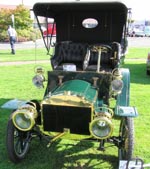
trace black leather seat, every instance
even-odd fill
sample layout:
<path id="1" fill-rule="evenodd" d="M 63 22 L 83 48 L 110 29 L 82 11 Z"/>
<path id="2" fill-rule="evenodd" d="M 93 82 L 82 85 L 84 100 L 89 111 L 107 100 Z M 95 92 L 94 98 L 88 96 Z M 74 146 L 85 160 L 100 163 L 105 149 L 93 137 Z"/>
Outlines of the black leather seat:
<path id="1" fill-rule="evenodd" d="M 68 64 L 76 65 L 77 70 L 82 70 L 83 68 L 83 63 L 87 50 L 87 46 L 89 45 L 82 43 L 65 42 L 61 42 L 61 43 L 56 44 L 55 50 L 55 54 L 51 59 L 52 68 L 55 70 L 63 70 L 63 65 Z"/>

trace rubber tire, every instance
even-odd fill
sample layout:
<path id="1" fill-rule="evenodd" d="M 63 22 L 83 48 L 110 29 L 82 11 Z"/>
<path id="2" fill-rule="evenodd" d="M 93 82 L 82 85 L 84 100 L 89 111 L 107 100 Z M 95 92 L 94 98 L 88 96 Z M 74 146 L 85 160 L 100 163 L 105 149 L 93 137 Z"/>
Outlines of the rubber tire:
<path id="1" fill-rule="evenodd" d="M 146 74 L 149 75 L 150 75 L 150 71 L 148 70 L 146 70 Z"/>
<path id="2" fill-rule="evenodd" d="M 133 118 L 127 117 L 123 117 L 125 118 L 122 118 L 120 125 L 119 135 L 122 140 L 123 140 L 124 144 L 122 144 L 122 146 L 118 148 L 118 154 L 119 160 L 131 160 L 133 155 L 134 145 L 134 129 Z"/>
<path id="3" fill-rule="evenodd" d="M 27 132 L 23 132 L 16 129 L 13 124 L 12 120 L 10 119 L 8 122 L 7 128 L 6 143 L 8 155 L 9 158 L 12 162 L 17 163 L 21 162 L 25 157 L 28 152 L 29 148 L 29 142 L 24 142 L 25 140 L 26 135 L 27 137 Z M 22 149 L 21 148 L 21 146 L 23 146 Z M 17 152 L 19 151 L 22 150 L 20 151 L 22 152 Z M 22 138 L 20 137 L 21 135 L 22 137 Z M 16 149 L 19 148 L 20 148 L 20 149 Z M 20 144 L 17 144 L 18 143 Z"/>

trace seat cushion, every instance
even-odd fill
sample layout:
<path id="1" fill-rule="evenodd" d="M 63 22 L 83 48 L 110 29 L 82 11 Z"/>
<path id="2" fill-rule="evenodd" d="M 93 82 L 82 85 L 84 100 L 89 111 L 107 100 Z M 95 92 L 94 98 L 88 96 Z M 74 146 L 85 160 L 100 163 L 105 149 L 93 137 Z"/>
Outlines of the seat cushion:
<path id="1" fill-rule="evenodd" d="M 62 43 L 58 43 L 55 48 L 55 53 L 54 58 L 53 56 L 51 60 L 52 66 L 55 70 L 58 66 L 60 66 L 65 63 L 74 63 L 75 65 L 81 69 L 83 65 L 83 61 L 87 51 L 87 46 L 89 45 L 82 43 L 65 42 L 60 42 Z"/>

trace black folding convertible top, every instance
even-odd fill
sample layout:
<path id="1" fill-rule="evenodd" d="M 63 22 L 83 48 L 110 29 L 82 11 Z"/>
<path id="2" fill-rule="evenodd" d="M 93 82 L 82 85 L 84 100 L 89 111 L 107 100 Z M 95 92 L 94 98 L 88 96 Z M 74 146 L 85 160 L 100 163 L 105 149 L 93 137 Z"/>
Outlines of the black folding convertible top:
<path id="1" fill-rule="evenodd" d="M 122 38 L 123 30 L 126 29 L 126 24 L 128 8 L 122 3 L 120 2 L 109 2 L 95 1 L 95 2 L 91 0 L 91 2 L 76 1 L 74 2 L 50 2 L 36 3 L 33 8 L 33 10 L 36 16 L 42 16 L 55 19 L 57 30 L 57 42 L 62 41 L 86 42 L 93 43 L 98 43 L 100 42 L 104 43 L 109 43 L 115 41 L 120 43 Z M 93 18 L 97 20 L 98 21 L 98 25 L 96 28 L 92 29 L 87 29 L 82 26 L 82 21 L 87 18 Z"/>

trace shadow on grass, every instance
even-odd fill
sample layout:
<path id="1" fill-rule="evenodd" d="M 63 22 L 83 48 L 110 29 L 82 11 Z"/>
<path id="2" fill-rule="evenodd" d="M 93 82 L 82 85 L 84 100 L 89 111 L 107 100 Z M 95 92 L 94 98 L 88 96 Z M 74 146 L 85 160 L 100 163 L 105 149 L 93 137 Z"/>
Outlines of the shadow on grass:
<path id="1" fill-rule="evenodd" d="M 12 111 L 3 109 L 0 108 L 0 117 L 1 115 L 0 122 L 0 132 L 1 136 L 0 141 L 0 168 L 11 169 L 9 168 L 17 169 L 21 169 L 19 168 L 26 169 L 61 169 L 94 169 L 105 168 L 114 169 L 118 168 L 118 158 L 114 154 L 116 150 L 116 148 L 109 148 L 111 147 L 106 148 L 106 152 L 102 152 L 97 150 L 99 144 L 97 141 L 96 143 L 92 141 L 78 141 L 68 140 L 62 139 L 64 140 L 58 140 L 52 144 L 48 149 L 47 147 L 48 141 L 44 139 L 40 140 L 39 138 L 36 138 L 31 141 L 30 150 L 26 157 L 21 163 L 17 164 L 13 164 L 13 163 L 9 161 L 6 148 L 6 133 L 7 123 L 10 115 Z M 0 99 L 0 106 L 6 102 L 10 100 L 11 99 Z"/>
<path id="2" fill-rule="evenodd" d="M 38 169 L 43 169 L 41 168 L 50 169 L 56 169 L 54 168 L 61 169 L 95 169 L 104 168 L 114 169 L 118 168 L 118 158 L 114 155 L 108 154 L 111 152 L 101 152 L 97 150 L 97 148 L 93 142 L 85 141 L 87 142 L 82 143 L 82 141 L 77 143 L 78 144 L 72 143 L 66 143 L 66 139 L 63 144 L 62 141 L 58 141 L 52 144 L 50 148 L 47 148 L 46 145 L 45 141 L 40 144 L 36 142 L 37 143 L 32 144 L 32 149 L 23 163 L 23 167 L 25 164 L 27 168 L 31 168 L 31 165 L 34 169 L 34 166 L 38 166 Z M 34 165 L 32 163 L 31 161 L 34 161 Z M 72 141 L 73 140 L 69 141 L 72 142 Z"/>

